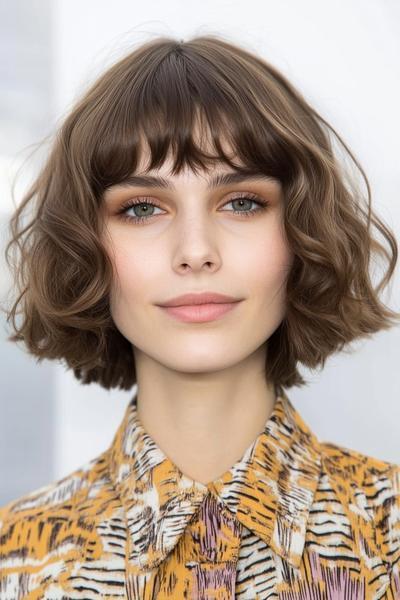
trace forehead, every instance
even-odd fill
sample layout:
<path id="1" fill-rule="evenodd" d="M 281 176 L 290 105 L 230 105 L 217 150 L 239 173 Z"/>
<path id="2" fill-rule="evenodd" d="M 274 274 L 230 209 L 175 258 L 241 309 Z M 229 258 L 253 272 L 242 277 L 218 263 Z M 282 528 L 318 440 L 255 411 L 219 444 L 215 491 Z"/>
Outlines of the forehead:
<path id="1" fill-rule="evenodd" d="M 150 170 L 148 167 L 150 163 L 151 153 L 148 141 L 142 130 L 139 134 L 139 145 L 138 149 L 139 157 L 135 170 L 135 174 L 149 173 L 154 174 L 159 174 L 169 178 L 179 177 L 172 174 L 173 160 L 173 156 L 170 148 L 164 162 L 159 168 Z M 193 123 L 193 128 L 190 133 L 193 144 L 207 154 L 214 156 L 216 149 L 213 142 L 213 135 L 207 123 L 201 118 L 201 114 L 197 110 Z M 232 170 L 230 166 L 222 160 L 215 158 L 209 162 L 206 169 L 196 168 L 196 173 L 199 177 L 214 171 L 223 172 L 228 172 Z M 238 157 L 237 152 L 232 146 L 226 136 L 218 140 L 224 152 L 235 165 L 239 167 L 245 168 L 244 164 Z M 189 165 L 184 165 L 178 174 L 180 178 L 186 178 L 193 176 L 194 172 Z"/>
<path id="2" fill-rule="evenodd" d="M 147 154 L 144 158 L 141 153 L 141 158 L 137 167 L 132 175 L 137 176 L 158 176 L 172 181 L 196 179 L 202 179 L 206 180 L 216 173 L 232 173 L 233 171 L 231 167 L 223 161 L 215 159 L 205 169 L 198 167 L 194 170 L 189 165 L 185 165 L 180 169 L 179 173 L 173 173 L 172 171 L 174 162 L 170 153 L 162 164 L 158 168 L 148 169 L 148 161 L 146 160 Z M 237 166 L 244 167 L 238 161 L 234 161 Z"/>
<path id="3" fill-rule="evenodd" d="M 221 160 L 213 160 L 205 169 L 198 167 L 194 170 L 188 165 L 184 165 L 178 173 L 173 173 L 173 159 L 170 153 L 165 160 L 158 168 L 148 169 L 149 157 L 147 153 L 141 153 L 139 162 L 136 169 L 128 176 L 121 181 L 112 185 L 107 188 L 141 187 L 160 188 L 172 191 L 181 185 L 193 184 L 200 185 L 204 185 L 211 188 L 238 183 L 244 180 L 244 176 L 238 171 L 233 170 L 231 167 Z M 237 160 L 234 165 L 242 166 Z"/>
<path id="4" fill-rule="evenodd" d="M 204 154 L 201 161 L 193 160 L 189 147 L 186 162 L 184 157 L 185 147 L 185 140 L 173 138 L 167 152 L 160 163 L 160 147 L 156 145 L 157 151 L 153 157 L 148 139 L 142 128 L 137 131 L 137 142 L 134 149 L 135 159 L 132 163 L 130 171 L 126 171 L 113 181 L 110 179 L 102 192 L 106 197 L 116 189 L 137 187 L 161 189 L 174 191 L 183 186 L 205 187 L 209 190 L 244 183 L 250 179 L 257 180 L 262 183 L 272 183 L 280 187 L 280 182 L 270 171 L 268 176 L 262 166 L 251 161 L 247 164 L 243 163 L 243 154 L 233 147 L 233 140 L 229 141 L 229 133 L 218 139 L 223 153 L 230 162 L 225 161 L 218 148 L 208 127 L 199 127 L 197 122 L 189 140 Z M 175 150 L 180 152 L 180 163 L 176 162 Z"/>

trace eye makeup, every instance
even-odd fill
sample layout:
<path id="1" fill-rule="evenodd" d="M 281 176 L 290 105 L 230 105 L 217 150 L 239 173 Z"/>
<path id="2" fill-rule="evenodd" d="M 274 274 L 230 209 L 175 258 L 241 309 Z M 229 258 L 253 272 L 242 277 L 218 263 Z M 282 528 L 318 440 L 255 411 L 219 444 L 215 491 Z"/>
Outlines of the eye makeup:
<path id="1" fill-rule="evenodd" d="M 238 217 L 250 218 L 266 210 L 270 203 L 256 194 L 245 192 L 240 192 L 239 194 L 229 199 L 224 205 L 238 203 L 240 207 L 246 204 L 246 203 L 256 205 L 256 208 L 252 210 L 249 208 L 245 210 L 235 209 L 232 211 L 222 211 L 225 212 L 231 212 Z M 150 215 L 134 216 L 127 214 L 131 209 L 137 206 L 146 206 L 161 209 L 152 199 L 144 196 L 140 196 L 123 202 L 117 213 L 119 217 L 124 221 L 139 224 L 152 220 L 160 215 Z"/>

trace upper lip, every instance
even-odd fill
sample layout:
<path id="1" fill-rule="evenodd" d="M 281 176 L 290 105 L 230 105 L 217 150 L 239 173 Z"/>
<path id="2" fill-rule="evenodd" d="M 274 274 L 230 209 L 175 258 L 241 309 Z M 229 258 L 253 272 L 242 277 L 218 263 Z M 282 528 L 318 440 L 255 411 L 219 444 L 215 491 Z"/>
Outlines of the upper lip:
<path id="1" fill-rule="evenodd" d="M 237 302 L 241 299 L 235 298 L 230 296 L 212 292 L 204 292 L 202 293 L 189 293 L 182 295 L 178 296 L 160 304 L 160 306 L 176 306 L 193 305 L 215 303 L 228 303 Z"/>

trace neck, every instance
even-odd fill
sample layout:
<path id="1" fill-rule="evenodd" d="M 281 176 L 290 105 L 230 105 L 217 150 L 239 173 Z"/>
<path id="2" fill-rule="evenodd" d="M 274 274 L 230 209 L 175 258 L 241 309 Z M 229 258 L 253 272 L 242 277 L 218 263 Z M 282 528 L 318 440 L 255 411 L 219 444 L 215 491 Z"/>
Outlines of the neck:
<path id="1" fill-rule="evenodd" d="M 176 377 L 176 371 L 172 376 L 161 369 L 151 369 L 150 364 L 139 360 L 136 364 L 138 377 L 138 388 L 137 399 L 138 417 L 146 431 L 160 448 L 185 475 L 205 485 L 218 478 L 237 462 L 263 429 L 273 409 L 276 397 L 274 384 L 266 382 L 263 370 L 259 368 L 240 369 L 221 378 L 220 373 L 195 375 Z"/>

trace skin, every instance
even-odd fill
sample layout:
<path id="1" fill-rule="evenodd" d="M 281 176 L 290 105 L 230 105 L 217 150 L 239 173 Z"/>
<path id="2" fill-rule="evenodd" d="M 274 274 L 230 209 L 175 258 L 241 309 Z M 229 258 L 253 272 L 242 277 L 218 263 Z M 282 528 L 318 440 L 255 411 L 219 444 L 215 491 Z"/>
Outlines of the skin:
<path id="1" fill-rule="evenodd" d="M 218 172 L 231 172 L 229 166 L 216 163 L 211 172 L 195 173 L 188 169 L 173 177 L 170 172 L 172 163 L 169 158 L 160 169 L 146 174 L 161 175 L 175 184 L 175 191 L 151 188 L 111 186 L 104 194 L 103 205 L 105 223 L 104 244 L 114 265 L 115 281 L 110 296 L 110 309 L 115 325 L 131 343 L 137 373 L 138 395 L 138 416 L 145 430 L 184 474 L 204 484 L 216 480 L 238 460 L 263 429 L 275 403 L 275 387 L 265 379 L 266 342 L 282 321 L 286 310 L 285 284 L 293 259 L 284 235 L 282 189 L 277 180 L 248 181 L 211 190 L 207 186 L 207 177 Z M 245 299 L 219 320 L 203 323 L 186 323 L 175 320 L 156 304 L 183 293 L 207 290 L 214 291 Z M 142 195 L 161 208 L 148 208 L 147 222 L 139 223 L 124 221 L 118 213 L 123 201 Z M 238 192 L 255 193 L 270 203 L 267 208 L 249 217 L 234 214 L 234 210 L 256 211 L 257 204 L 246 202 L 243 208 L 232 202 Z M 144 172 L 148 157 L 146 148 L 135 174 Z M 130 216 L 144 215 L 143 206 L 127 209 Z"/>

